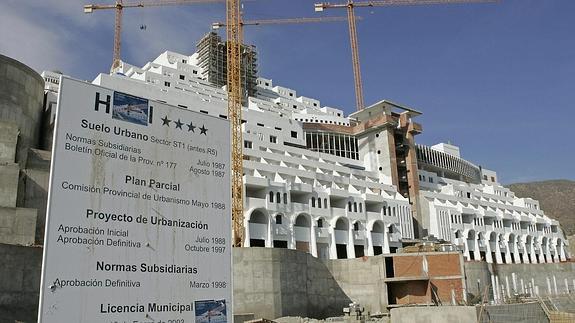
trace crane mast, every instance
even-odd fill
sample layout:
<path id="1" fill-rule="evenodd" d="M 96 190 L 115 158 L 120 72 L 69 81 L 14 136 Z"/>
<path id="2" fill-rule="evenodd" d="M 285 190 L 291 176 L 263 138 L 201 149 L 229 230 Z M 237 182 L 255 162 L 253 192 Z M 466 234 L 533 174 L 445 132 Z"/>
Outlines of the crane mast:
<path id="1" fill-rule="evenodd" d="M 318 3 L 314 4 L 315 11 L 320 12 L 326 9 L 347 9 L 350 41 L 352 56 L 352 64 L 354 76 L 354 83 L 356 98 L 356 108 L 358 111 L 364 109 L 363 88 L 361 76 L 358 39 L 357 35 L 356 22 L 354 8 L 359 7 L 399 6 L 416 5 L 450 4 L 465 3 L 485 3 L 496 2 L 499 0 L 392 0 L 364 1 L 356 2 L 352 0 L 348 0 L 344 3 L 335 4 L 327 3 Z"/>
<path id="2" fill-rule="evenodd" d="M 243 162 L 242 139 L 242 128 L 241 124 L 242 106 L 241 73 L 241 46 L 242 42 L 241 27 L 240 0 L 226 0 L 227 67 L 228 116 L 231 124 L 231 156 L 232 214 L 233 242 L 233 247 L 241 247 L 244 238 L 243 215 Z"/>

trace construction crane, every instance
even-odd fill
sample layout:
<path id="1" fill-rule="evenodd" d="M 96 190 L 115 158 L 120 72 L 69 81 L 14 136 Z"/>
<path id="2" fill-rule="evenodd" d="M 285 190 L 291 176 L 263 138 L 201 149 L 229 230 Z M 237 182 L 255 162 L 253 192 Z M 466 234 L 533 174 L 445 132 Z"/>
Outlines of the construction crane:
<path id="1" fill-rule="evenodd" d="M 309 23 L 332 22 L 336 22 L 347 21 L 348 17 L 313 17 L 309 18 L 291 18 L 273 19 L 251 20 L 245 20 L 240 22 L 240 27 L 251 25 L 255 26 L 260 25 L 290 24 Z M 212 29 L 218 29 L 227 25 L 221 22 L 216 22 L 212 24 Z M 356 17 L 356 20 L 361 20 L 361 17 Z"/>
<path id="2" fill-rule="evenodd" d="M 99 5 L 95 4 L 84 5 L 84 13 L 93 13 L 94 10 L 111 9 L 115 10 L 115 23 L 114 36 L 113 59 L 111 70 L 112 71 L 120 65 L 121 55 L 121 39 L 122 17 L 123 9 L 130 8 L 137 8 L 152 7 L 172 5 L 182 5 L 200 3 L 211 3 L 222 2 L 225 0 L 157 0 L 143 1 L 124 3 L 123 0 L 116 0 L 114 4 Z"/>
<path id="3" fill-rule="evenodd" d="M 316 3 L 314 6 L 316 12 L 320 12 L 326 9 L 334 9 L 338 8 L 343 9 L 347 9 L 348 22 L 349 26 L 349 33 L 352 55 L 352 67 L 353 65 L 355 91 L 356 95 L 356 108 L 358 111 L 364 108 L 363 88 L 361 74 L 359 54 L 355 14 L 354 9 L 356 7 L 369 7 L 392 6 L 424 5 L 439 4 L 472 3 L 477 3 L 496 2 L 499 0 L 392 0 L 364 1 L 356 2 L 352 0 L 347 0 L 347 2 L 337 4 L 325 3 Z"/>
<path id="4" fill-rule="evenodd" d="M 232 222 L 233 236 L 232 246 L 241 248 L 244 237 L 243 216 L 243 166 L 242 118 L 242 99 L 241 76 L 241 55 L 242 33 L 241 23 L 240 0 L 226 0 L 226 14 L 227 54 L 227 81 L 228 103 L 228 115 L 231 125 L 231 184 Z"/>

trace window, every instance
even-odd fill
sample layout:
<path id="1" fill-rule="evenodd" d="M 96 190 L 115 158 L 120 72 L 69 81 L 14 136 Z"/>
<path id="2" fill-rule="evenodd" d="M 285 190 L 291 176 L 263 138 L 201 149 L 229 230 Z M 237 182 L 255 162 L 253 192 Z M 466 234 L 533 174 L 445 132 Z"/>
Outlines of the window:
<path id="1" fill-rule="evenodd" d="M 283 200 L 284 204 L 287 204 L 287 196 L 288 198 L 287 193 L 284 193 L 283 196 Z"/>
<path id="2" fill-rule="evenodd" d="M 321 208 L 322 206 L 322 202 L 321 198 L 318 198 L 318 208 Z"/>
<path id="3" fill-rule="evenodd" d="M 312 197 L 311 201 L 312 203 L 312 207 L 315 207 L 315 199 L 316 201 L 315 197 Z"/>
<path id="4" fill-rule="evenodd" d="M 317 103 L 313 103 L 313 106 L 316 107 L 317 107 Z"/>
<path id="5" fill-rule="evenodd" d="M 359 231 L 359 222 L 355 222 L 353 225 L 353 230 L 355 231 Z"/>
<path id="6" fill-rule="evenodd" d="M 323 218 L 322 220 L 321 218 L 317 220 L 317 225 L 319 228 L 323 227 Z"/>
<path id="7" fill-rule="evenodd" d="M 273 202 L 274 200 L 274 194 L 273 192 L 269 192 L 269 202 Z"/>
<path id="8" fill-rule="evenodd" d="M 277 224 L 282 224 L 282 216 L 281 214 L 277 214 L 275 218 L 276 225 Z"/>
<path id="9" fill-rule="evenodd" d="M 469 192 L 466 193 L 467 197 L 467 198 L 471 198 L 471 193 Z"/>
<path id="10" fill-rule="evenodd" d="M 293 108 L 296 109 L 297 109 L 297 105 L 293 105 Z"/>
<path id="11" fill-rule="evenodd" d="M 182 59 L 182 63 L 186 64 L 187 62 L 187 60 L 186 59 Z"/>
<path id="12" fill-rule="evenodd" d="M 273 143 L 277 143 L 277 137 L 272 135 L 270 135 L 270 142 Z"/>
<path id="13" fill-rule="evenodd" d="M 434 181 L 432 177 L 429 177 L 429 182 L 431 183 L 435 182 Z"/>
<path id="14" fill-rule="evenodd" d="M 269 83 L 267 82 L 265 82 L 265 86 L 269 86 Z"/>
<path id="15" fill-rule="evenodd" d="M 492 182 L 495 182 L 495 177 L 492 176 L 491 179 Z"/>
<path id="16" fill-rule="evenodd" d="M 298 136 L 298 135 L 297 131 L 291 131 L 291 137 L 293 138 L 297 138 Z"/>
<path id="17" fill-rule="evenodd" d="M 193 74 L 197 74 L 197 71 L 195 70 L 193 70 Z"/>
<path id="18" fill-rule="evenodd" d="M 352 209 L 352 203 L 350 202 L 348 202 L 348 211 L 350 211 L 351 213 Z"/>
<path id="19" fill-rule="evenodd" d="M 260 123 L 257 123 L 257 126 L 264 127 L 264 124 Z"/>
<path id="20" fill-rule="evenodd" d="M 170 87 L 170 82 L 166 81 L 165 80 L 164 84 L 166 87 Z"/>
<path id="21" fill-rule="evenodd" d="M 293 93 L 289 93 L 289 96 L 292 97 L 293 97 Z"/>
<path id="22" fill-rule="evenodd" d="M 488 180 L 488 176 L 487 175 L 483 175 L 483 179 L 486 180 Z"/>
<path id="23" fill-rule="evenodd" d="M 244 140 L 244 148 L 251 149 L 252 149 L 252 142 L 250 141 Z"/>
<path id="24" fill-rule="evenodd" d="M 354 202 L 354 210 L 352 211 L 357 212 L 357 202 Z"/>
<path id="25" fill-rule="evenodd" d="M 359 212 L 363 212 L 362 209 L 362 203 L 359 203 Z"/>
<path id="26" fill-rule="evenodd" d="M 324 208 L 327 208 L 328 207 L 327 198 L 324 198 Z"/>
<path id="27" fill-rule="evenodd" d="M 183 75 L 179 75 L 179 79 L 181 80 L 185 80 L 185 76 Z"/>
<path id="28" fill-rule="evenodd" d="M 281 196 L 280 192 L 277 192 L 276 197 L 276 201 L 278 204 L 281 203 Z"/>

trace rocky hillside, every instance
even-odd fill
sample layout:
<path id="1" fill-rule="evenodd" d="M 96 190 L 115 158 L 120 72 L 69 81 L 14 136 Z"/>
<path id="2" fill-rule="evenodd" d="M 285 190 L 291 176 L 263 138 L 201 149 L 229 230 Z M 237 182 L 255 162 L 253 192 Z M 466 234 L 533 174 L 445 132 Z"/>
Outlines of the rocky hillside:
<path id="1" fill-rule="evenodd" d="M 521 183 L 506 185 L 519 197 L 530 197 L 540 201 L 540 205 L 547 216 L 559 220 L 562 226 L 565 231 L 566 235 L 571 235 L 575 234 L 575 181 L 565 180 L 550 180 L 548 181 Z"/>

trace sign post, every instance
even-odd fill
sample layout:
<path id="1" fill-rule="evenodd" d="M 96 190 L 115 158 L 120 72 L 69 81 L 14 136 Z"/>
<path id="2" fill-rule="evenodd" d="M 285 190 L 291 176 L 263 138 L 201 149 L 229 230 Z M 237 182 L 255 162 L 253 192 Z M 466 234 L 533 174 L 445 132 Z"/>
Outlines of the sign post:
<path id="1" fill-rule="evenodd" d="M 231 321 L 231 238 L 229 121 L 119 92 L 63 77 L 60 89 L 53 153 L 44 249 L 39 316 L 40 323 L 85 322 L 167 322 L 179 323 L 208 322 L 213 323 Z"/>

